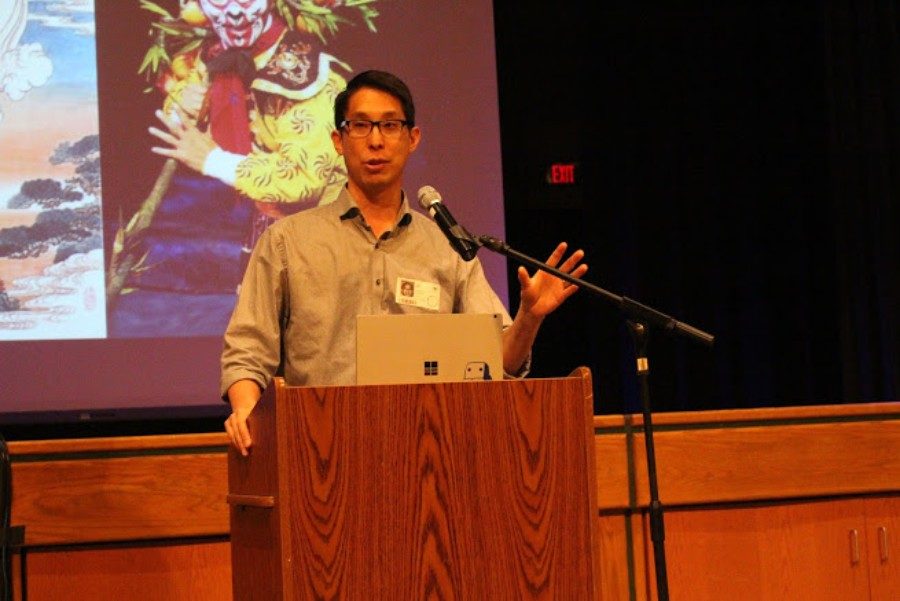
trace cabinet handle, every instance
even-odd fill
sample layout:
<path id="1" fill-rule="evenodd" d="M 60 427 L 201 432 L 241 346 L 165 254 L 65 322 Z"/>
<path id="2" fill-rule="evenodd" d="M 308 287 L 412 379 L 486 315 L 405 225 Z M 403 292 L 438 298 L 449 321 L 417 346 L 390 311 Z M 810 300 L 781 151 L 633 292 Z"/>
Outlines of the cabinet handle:
<path id="1" fill-rule="evenodd" d="M 849 532 L 850 552 L 851 564 L 858 564 L 860 561 L 859 534 L 857 529 L 851 529 Z"/>
<path id="2" fill-rule="evenodd" d="M 879 526 L 877 529 L 878 534 L 880 555 L 881 562 L 887 562 L 889 558 L 888 532 L 886 526 Z"/>

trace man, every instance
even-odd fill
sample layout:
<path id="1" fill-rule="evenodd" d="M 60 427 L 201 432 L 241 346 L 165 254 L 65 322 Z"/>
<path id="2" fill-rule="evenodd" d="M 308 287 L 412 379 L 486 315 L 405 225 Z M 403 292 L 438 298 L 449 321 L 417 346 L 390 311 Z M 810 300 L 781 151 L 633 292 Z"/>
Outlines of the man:
<path id="1" fill-rule="evenodd" d="M 290 30 L 274 11 L 273 0 L 200 0 L 200 7 L 217 36 L 197 49 L 173 58 L 171 70 L 160 79 L 167 96 L 157 116 L 166 126 L 166 131 L 152 126 L 148 131 L 169 146 L 151 148 L 154 153 L 173 158 L 192 169 L 234 187 L 241 197 L 252 200 L 255 208 L 243 247 L 247 254 L 263 230 L 276 219 L 299 210 L 333 201 L 346 180 L 345 169 L 330 140 L 330 117 L 335 97 L 347 82 L 333 67 L 349 70 L 348 66 L 321 50 L 315 37 Z"/>
<path id="2" fill-rule="evenodd" d="M 305 211 L 278 221 L 263 234 L 253 251 L 223 343 L 221 392 L 233 409 L 224 425 L 234 446 L 245 456 L 252 444 L 245 421 L 279 367 L 283 367 L 286 382 L 291 385 L 353 384 L 355 380 L 355 320 L 357 314 L 423 312 L 431 309 L 398 302 L 402 279 L 427 282 L 439 289 L 439 312 L 501 313 L 503 317 L 503 361 L 505 373 L 519 377 L 527 372 L 531 348 L 542 320 L 578 289 L 573 285 L 540 271 L 531 277 L 523 266 L 517 271 L 522 295 L 514 321 L 486 280 L 479 259 L 466 262 L 456 254 L 436 224 L 419 212 L 412 211 L 402 186 L 405 163 L 420 143 L 421 131 L 415 123 L 415 106 L 407 86 L 394 75 L 379 71 L 366 71 L 355 76 L 335 100 L 332 142 L 346 165 L 349 180 L 334 203 Z M 567 244 L 560 243 L 546 263 L 579 278 L 587 271 L 581 249 L 563 260 Z"/>

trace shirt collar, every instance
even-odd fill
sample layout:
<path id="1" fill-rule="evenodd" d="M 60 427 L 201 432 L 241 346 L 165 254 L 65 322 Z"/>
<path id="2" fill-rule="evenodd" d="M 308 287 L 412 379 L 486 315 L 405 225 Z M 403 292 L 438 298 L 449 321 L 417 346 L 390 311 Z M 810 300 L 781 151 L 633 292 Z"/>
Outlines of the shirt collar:
<path id="1" fill-rule="evenodd" d="M 345 186 L 335 201 L 339 215 L 341 221 L 361 217 L 361 211 Z M 409 202 L 408 197 L 405 191 L 401 191 L 401 205 L 398 214 L 398 218 L 395 222 L 394 229 L 408 226 L 412 220 L 412 214 Z"/>

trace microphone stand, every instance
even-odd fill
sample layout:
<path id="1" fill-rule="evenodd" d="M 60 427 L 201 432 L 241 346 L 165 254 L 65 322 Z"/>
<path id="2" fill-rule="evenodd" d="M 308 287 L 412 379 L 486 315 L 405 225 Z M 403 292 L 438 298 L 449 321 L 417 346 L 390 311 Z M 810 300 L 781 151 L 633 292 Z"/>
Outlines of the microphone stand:
<path id="1" fill-rule="evenodd" d="M 679 321 L 654 309 L 624 296 L 617 295 L 559 270 L 513 249 L 501 240 L 488 236 L 479 236 L 474 239 L 479 245 L 535 268 L 549 273 L 605 299 L 617 305 L 626 316 L 635 347 L 636 363 L 636 372 L 639 379 L 643 413 L 643 427 L 647 460 L 650 500 L 649 511 L 658 601 L 669 601 L 664 542 L 663 506 L 659 498 L 656 473 L 656 465 L 648 382 L 649 372 L 649 361 L 646 355 L 648 326 L 655 326 L 670 334 L 679 334 L 709 346 L 715 341 L 713 336 L 699 329 Z"/>

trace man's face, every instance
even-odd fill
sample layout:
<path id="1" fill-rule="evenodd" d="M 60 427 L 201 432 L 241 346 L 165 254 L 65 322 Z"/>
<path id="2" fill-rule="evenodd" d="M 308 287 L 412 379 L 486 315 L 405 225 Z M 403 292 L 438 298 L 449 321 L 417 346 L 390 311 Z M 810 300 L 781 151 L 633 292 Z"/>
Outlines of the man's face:
<path id="1" fill-rule="evenodd" d="M 395 137 L 385 136 L 378 127 L 372 129 L 368 136 L 361 138 L 352 137 L 342 130 L 333 131 L 332 138 L 337 152 L 343 156 L 351 185 L 370 193 L 386 189 L 401 183 L 404 167 L 410 154 L 417 148 L 420 137 L 419 127 L 405 128 Z M 405 118 L 400 101 L 389 93 L 365 87 L 354 92 L 349 99 L 345 116 L 348 120 L 359 119 L 376 121 Z"/>
<path id="2" fill-rule="evenodd" d="M 225 47 L 248 48 L 260 37 L 270 22 L 271 9 L 270 0 L 200 0 L 201 8 L 212 24 L 222 43 Z"/>

